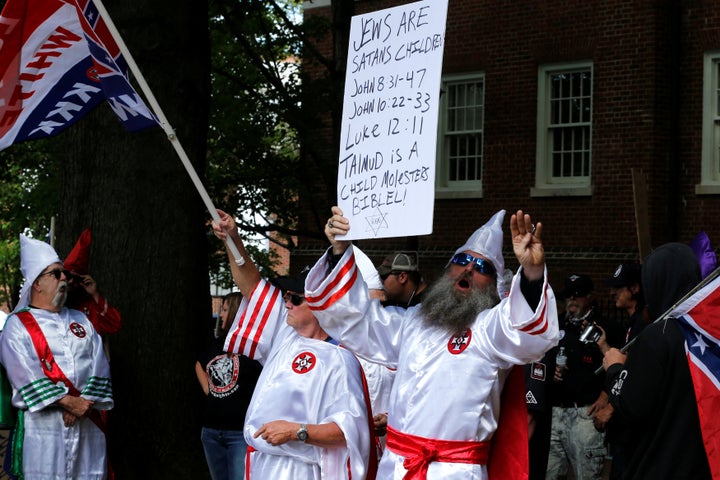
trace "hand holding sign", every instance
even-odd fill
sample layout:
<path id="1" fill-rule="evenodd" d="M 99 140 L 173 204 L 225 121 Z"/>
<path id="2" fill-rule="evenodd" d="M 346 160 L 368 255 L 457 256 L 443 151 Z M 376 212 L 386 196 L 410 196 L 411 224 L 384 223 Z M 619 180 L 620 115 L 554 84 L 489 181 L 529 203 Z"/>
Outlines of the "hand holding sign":
<path id="1" fill-rule="evenodd" d="M 350 228 L 349 220 L 343 216 L 342 210 L 337 206 L 332 206 L 332 214 L 325 226 L 325 233 L 332 246 L 333 254 L 338 255 L 344 253 L 351 242 L 347 240 L 341 240 L 337 239 L 337 236 L 346 236 Z"/>

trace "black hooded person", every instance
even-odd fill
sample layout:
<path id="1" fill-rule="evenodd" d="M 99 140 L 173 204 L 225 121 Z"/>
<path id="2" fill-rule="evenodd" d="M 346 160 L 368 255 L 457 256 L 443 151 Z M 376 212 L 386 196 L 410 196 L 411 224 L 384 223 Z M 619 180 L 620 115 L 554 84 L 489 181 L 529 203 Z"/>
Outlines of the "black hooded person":
<path id="1" fill-rule="evenodd" d="M 701 432 L 696 399 L 685 350 L 685 338 L 674 318 L 663 318 L 646 327 L 629 350 L 626 356 L 616 349 L 611 349 L 605 354 L 604 365 L 607 371 L 607 387 L 610 393 L 610 402 L 629 430 L 627 461 L 623 478 L 642 479 L 711 479 L 711 474 Z M 651 319 L 655 320 L 678 302 L 701 281 L 700 267 L 691 247 L 678 243 L 668 243 L 654 250 L 643 262 L 642 285 Z"/>

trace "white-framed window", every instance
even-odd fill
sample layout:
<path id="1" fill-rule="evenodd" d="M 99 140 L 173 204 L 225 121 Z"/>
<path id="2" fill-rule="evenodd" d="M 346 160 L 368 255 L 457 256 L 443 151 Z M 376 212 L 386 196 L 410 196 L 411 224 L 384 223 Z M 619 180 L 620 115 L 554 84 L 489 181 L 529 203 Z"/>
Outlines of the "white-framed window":
<path id="1" fill-rule="evenodd" d="M 465 74 L 443 76 L 440 104 L 440 116 L 438 124 L 438 144 L 436 178 L 436 198 L 469 198 L 482 196 L 483 150 L 484 128 L 484 74 L 480 73 Z"/>
<path id="2" fill-rule="evenodd" d="M 696 194 L 720 194 L 720 50 L 704 54 L 703 91 L 703 110 L 701 168 L 701 182 L 695 187 Z"/>
<path id="3" fill-rule="evenodd" d="M 536 150 L 536 185 L 531 190 L 531 196 L 591 195 L 593 83 L 593 65 L 589 62 L 575 62 L 576 63 L 546 65 L 539 68 L 538 75 L 537 133 Z"/>

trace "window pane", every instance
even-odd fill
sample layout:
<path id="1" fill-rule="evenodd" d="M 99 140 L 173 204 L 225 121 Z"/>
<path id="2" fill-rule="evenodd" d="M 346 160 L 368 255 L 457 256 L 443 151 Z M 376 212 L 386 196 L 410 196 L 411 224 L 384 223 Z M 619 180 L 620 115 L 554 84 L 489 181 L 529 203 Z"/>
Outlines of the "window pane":
<path id="1" fill-rule="evenodd" d="M 548 153 L 551 161 L 550 170 L 554 178 L 567 178 L 588 177 L 590 173 L 591 147 L 592 93 L 592 72 L 587 69 L 564 72 L 554 72 L 549 74 L 551 97 L 547 99 L 550 112 L 549 137 L 551 141 L 550 149 Z"/>
<path id="2" fill-rule="evenodd" d="M 447 87 L 448 97 L 447 103 L 449 108 L 453 108 L 457 105 L 456 94 L 456 87 L 452 85 L 451 85 Z"/>
<path id="3" fill-rule="evenodd" d="M 441 159 L 446 170 L 445 176 L 449 182 L 479 181 L 482 177 L 482 133 L 484 117 L 484 84 L 483 80 L 471 79 L 473 80 L 447 82 L 443 88 L 448 92 L 446 104 L 447 111 L 445 115 L 446 121 L 444 134 L 446 147 L 443 151 L 447 157 Z"/>
<path id="4" fill-rule="evenodd" d="M 714 71 L 713 76 L 715 80 L 716 85 L 715 96 L 715 101 L 716 105 L 715 110 L 715 115 L 716 119 L 720 118 L 720 61 L 714 61 Z"/>
<path id="5" fill-rule="evenodd" d="M 559 101 L 555 100 L 551 100 L 550 103 L 550 124 L 553 125 L 560 123 L 559 114 Z"/>

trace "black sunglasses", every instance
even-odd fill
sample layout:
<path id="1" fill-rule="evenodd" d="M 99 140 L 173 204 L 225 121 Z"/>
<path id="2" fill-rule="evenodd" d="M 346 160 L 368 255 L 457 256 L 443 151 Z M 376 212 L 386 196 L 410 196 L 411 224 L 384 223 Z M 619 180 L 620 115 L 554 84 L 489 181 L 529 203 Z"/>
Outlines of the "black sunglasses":
<path id="1" fill-rule="evenodd" d="M 382 282 L 384 282 L 390 275 L 396 275 L 402 272 L 399 272 L 392 271 L 379 276 Z"/>
<path id="2" fill-rule="evenodd" d="M 63 274 L 67 277 L 65 278 L 70 278 L 71 275 L 69 271 L 62 269 L 57 268 L 59 269 L 54 269 L 40 274 L 39 276 L 52 275 L 56 278 L 55 279 L 59 280 Z"/>
<path id="3" fill-rule="evenodd" d="M 479 273 L 484 275 L 493 276 L 496 274 L 496 270 L 490 261 L 464 253 L 458 253 L 452 258 L 451 262 L 456 265 L 465 266 L 472 262 L 473 262 L 473 269 Z"/>
<path id="4" fill-rule="evenodd" d="M 288 291 L 283 295 L 283 299 L 287 301 L 289 300 L 292 305 L 296 306 L 300 306 L 305 301 L 305 297 Z"/>

